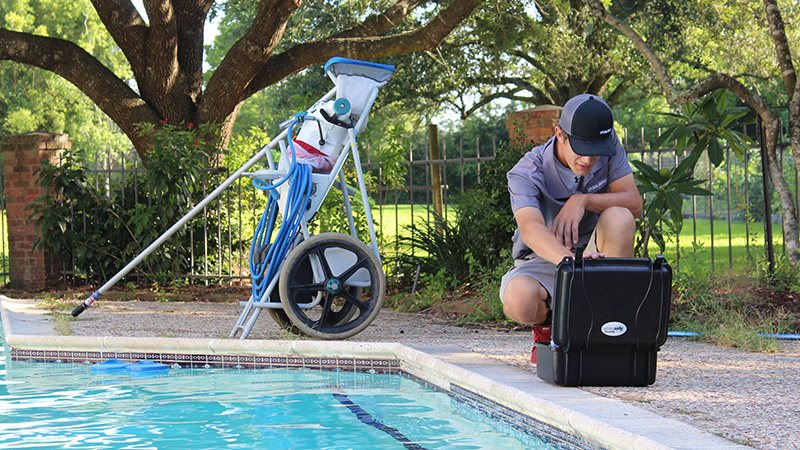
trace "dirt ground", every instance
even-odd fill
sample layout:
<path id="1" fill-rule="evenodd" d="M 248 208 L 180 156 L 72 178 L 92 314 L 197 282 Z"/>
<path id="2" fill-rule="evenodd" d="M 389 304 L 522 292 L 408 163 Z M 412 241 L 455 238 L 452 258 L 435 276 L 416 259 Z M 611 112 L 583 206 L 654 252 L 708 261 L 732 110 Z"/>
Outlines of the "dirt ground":
<path id="1" fill-rule="evenodd" d="M 800 292 L 777 292 L 766 287 L 735 283 L 722 283 L 714 288 L 714 294 L 727 295 L 741 302 L 740 308 L 747 310 L 754 316 L 773 318 L 788 333 L 800 333 Z M 250 294 L 250 286 L 231 284 L 215 284 L 207 286 L 187 285 L 176 287 L 154 287 L 140 286 L 133 289 L 116 285 L 103 295 L 103 300 L 182 302 L 231 302 L 246 301 Z M 469 321 L 471 327 L 487 326 L 493 328 L 501 327 L 516 330 L 527 330 L 531 327 L 511 323 L 481 322 L 470 321 L 476 314 L 476 310 L 487 308 L 486 302 L 467 290 L 444 296 L 421 312 L 450 320 Z M 70 300 L 74 299 L 83 300 L 93 293 L 96 286 L 70 286 L 62 283 L 41 293 L 0 288 L 1 293 L 13 298 L 44 298 Z M 389 287 L 384 306 L 418 313 L 410 287 Z M 676 287 L 672 295 L 671 322 L 675 323 L 688 316 L 695 300 L 682 294 Z M 700 316 L 693 318 L 701 322 L 705 319 Z"/>

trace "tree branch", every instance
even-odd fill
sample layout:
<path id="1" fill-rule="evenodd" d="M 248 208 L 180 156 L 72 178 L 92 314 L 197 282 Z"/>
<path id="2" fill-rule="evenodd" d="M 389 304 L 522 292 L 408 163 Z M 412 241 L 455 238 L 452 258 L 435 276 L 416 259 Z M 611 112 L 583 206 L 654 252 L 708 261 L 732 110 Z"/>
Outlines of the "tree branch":
<path id="1" fill-rule="evenodd" d="M 497 99 L 504 98 L 509 98 L 507 99 L 515 98 L 517 93 L 525 89 L 522 88 L 518 88 L 507 91 L 501 92 L 497 92 L 483 97 L 477 102 L 473 104 L 470 108 L 465 111 L 462 111 L 461 120 L 466 119 L 477 110 L 486 105 Z"/>
<path id="2" fill-rule="evenodd" d="M 792 61 L 792 57 L 783 22 L 776 0 L 764 0 L 764 5 L 774 44 L 777 57 L 785 87 L 787 93 L 793 92 L 797 83 L 797 75 Z"/>
<path id="3" fill-rule="evenodd" d="M 200 106 L 200 113 L 207 122 L 221 123 L 226 121 L 230 115 L 246 97 L 240 95 L 266 63 L 283 35 L 289 17 L 299 6 L 301 0 L 263 0 L 260 4 L 250 29 L 230 49 L 209 81 Z M 214 99 L 213 105 L 205 100 L 210 98 Z"/>
<path id="4" fill-rule="evenodd" d="M 668 102 L 672 105 L 678 104 L 673 97 L 676 90 L 665 66 L 660 59 L 643 39 L 632 29 L 628 25 L 606 10 L 601 0 L 588 0 L 589 9 L 598 17 L 628 38 L 645 58 L 650 62 L 652 68 L 660 82 L 663 91 Z"/>
<path id="5" fill-rule="evenodd" d="M 412 10 L 428 0 L 399 0 L 381 13 L 372 16 L 363 21 L 363 22 L 330 37 L 333 38 L 348 38 L 372 36 L 376 36 L 381 34 L 396 26 L 404 20 Z"/>
<path id="6" fill-rule="evenodd" d="M 93 5 L 103 23 L 111 36 L 125 55 L 130 64 L 135 77 L 143 76 L 145 67 L 144 62 L 145 48 L 144 44 L 149 32 L 148 27 L 130 0 L 92 0 Z"/>
<path id="7" fill-rule="evenodd" d="M 252 81 L 240 99 L 241 102 L 261 89 L 314 64 L 320 64 L 335 56 L 364 60 L 377 59 L 436 48 L 452 30 L 466 18 L 483 0 L 456 0 L 427 24 L 415 30 L 390 36 L 351 38 L 328 38 L 299 44 L 280 54 L 271 56 Z"/>
<path id="8" fill-rule="evenodd" d="M 213 4 L 213 0 L 174 0 L 174 7 L 177 18 L 177 32 L 178 61 L 181 75 L 184 79 L 184 83 L 188 88 L 188 93 L 192 104 L 196 104 L 202 92 L 203 80 L 203 62 L 204 46 L 203 33 L 206 18 L 210 9 Z"/>
<path id="9" fill-rule="evenodd" d="M 120 127 L 135 145 L 141 142 L 136 124 L 147 122 L 157 122 L 160 118 L 151 107 L 144 101 L 123 81 L 91 55 L 75 44 L 65 40 L 16 32 L 0 28 L 0 60 L 9 60 L 38 67 L 57 74 L 70 82 L 84 93 Z"/>

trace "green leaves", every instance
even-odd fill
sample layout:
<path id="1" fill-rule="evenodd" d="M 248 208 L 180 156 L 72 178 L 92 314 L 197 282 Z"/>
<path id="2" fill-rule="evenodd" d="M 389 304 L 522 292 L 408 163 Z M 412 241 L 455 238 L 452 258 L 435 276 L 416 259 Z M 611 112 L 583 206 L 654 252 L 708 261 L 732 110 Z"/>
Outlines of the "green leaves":
<path id="1" fill-rule="evenodd" d="M 742 159 L 751 140 L 746 135 L 732 129 L 747 113 L 747 108 L 728 105 L 728 98 L 725 90 L 719 90 L 692 104 L 685 104 L 683 113 L 664 113 L 659 115 L 672 118 L 676 121 L 664 129 L 662 134 L 653 143 L 652 149 L 659 149 L 669 140 L 674 140 L 677 154 L 685 157 L 674 169 L 664 168 L 659 171 L 640 161 L 631 161 L 637 170 L 635 176 L 639 192 L 645 196 L 645 218 L 640 223 L 641 237 L 637 245 L 638 249 L 646 254 L 647 243 L 650 238 L 657 242 L 663 253 L 665 246 L 664 236 L 665 230 L 678 235 L 683 225 L 682 209 L 683 205 L 683 195 L 713 195 L 710 191 L 700 187 L 704 180 L 695 180 L 693 176 L 694 168 L 702 154 L 706 151 L 712 164 L 719 166 L 725 158 L 725 143 Z"/>
<path id="2" fill-rule="evenodd" d="M 690 169 L 694 165 L 688 157 L 673 169 L 667 168 L 657 170 L 641 161 L 631 161 L 636 170 L 634 174 L 639 192 L 645 196 L 644 213 L 644 219 L 640 221 L 641 237 L 639 244 L 639 250 L 643 252 L 647 245 L 647 241 L 651 238 L 658 244 L 662 252 L 666 249 L 664 235 L 666 230 L 676 234 L 682 229 L 683 221 L 682 211 L 684 199 L 681 195 L 711 195 L 711 192 L 698 186 L 706 181 L 694 179 Z"/>
<path id="3" fill-rule="evenodd" d="M 661 113 L 662 116 L 674 118 L 677 122 L 666 127 L 661 135 L 653 143 L 653 149 L 661 148 L 669 139 L 674 141 L 678 155 L 682 156 L 688 148 L 691 152 L 691 158 L 696 162 L 703 152 L 707 150 L 709 158 L 716 167 L 725 159 L 724 144 L 728 145 L 738 157 L 743 158 L 746 148 L 751 142 L 748 136 L 731 128 L 749 112 L 747 107 L 728 106 L 728 98 L 725 90 L 718 90 L 694 103 L 683 105 L 684 113 Z"/>
<path id="4" fill-rule="evenodd" d="M 214 143 L 206 144 L 204 136 L 216 136 L 213 127 L 194 127 L 190 124 L 173 126 L 164 121 L 158 130 L 151 125 L 142 125 L 143 133 L 150 137 L 152 147 L 146 175 L 127 177 L 123 186 L 111 180 L 110 193 L 96 189 L 81 166 L 82 155 L 66 154 L 59 167 L 47 164 L 36 174 L 41 185 L 57 193 L 57 198 L 38 197 L 29 208 L 43 234 L 35 244 L 38 248 L 48 248 L 65 257 L 64 261 L 71 262 L 78 273 L 107 277 L 119 270 L 179 219 L 190 205 L 202 195 L 205 167 L 208 162 L 207 148 L 213 148 Z M 184 229 L 148 258 L 139 268 L 150 273 L 184 273 L 188 270 L 191 239 Z M 211 236 L 208 240 L 209 246 L 200 251 L 209 251 L 219 243 Z M 224 208 L 220 207 L 216 220 L 222 221 Z M 189 227 L 199 228 L 195 221 Z"/>

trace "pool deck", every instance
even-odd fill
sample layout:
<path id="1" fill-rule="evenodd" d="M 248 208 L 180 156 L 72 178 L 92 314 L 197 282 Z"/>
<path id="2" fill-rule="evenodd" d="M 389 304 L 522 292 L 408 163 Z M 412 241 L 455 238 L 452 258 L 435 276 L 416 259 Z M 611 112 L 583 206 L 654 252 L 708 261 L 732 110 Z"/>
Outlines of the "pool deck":
<path id="1" fill-rule="evenodd" d="M 172 337 L 76 336 L 59 336 L 48 316 L 30 300 L 13 300 L 0 295 L 0 306 L 6 342 L 11 348 L 44 351 L 73 351 L 82 356 L 87 352 L 140 352 L 144 354 L 157 350 L 212 355 L 283 355 L 297 358 L 298 364 L 320 358 L 324 367 L 325 358 L 370 358 L 376 361 L 395 361 L 401 370 L 448 390 L 454 384 L 542 422 L 593 441 L 607 449 L 653 450 L 669 449 L 684 450 L 722 450 L 751 449 L 680 421 L 668 418 L 634 405 L 576 388 L 560 387 L 546 383 L 525 370 L 455 345 L 374 342 L 289 340 L 221 339 Z M 28 353 L 12 353 L 21 359 Z"/>

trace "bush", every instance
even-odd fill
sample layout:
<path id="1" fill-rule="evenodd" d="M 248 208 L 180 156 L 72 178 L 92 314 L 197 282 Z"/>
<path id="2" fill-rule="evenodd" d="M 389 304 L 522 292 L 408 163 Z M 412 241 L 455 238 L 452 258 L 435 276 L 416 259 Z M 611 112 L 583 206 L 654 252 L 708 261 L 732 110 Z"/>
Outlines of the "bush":
<path id="1" fill-rule="evenodd" d="M 414 274 L 419 264 L 421 277 L 434 277 L 441 273 L 456 285 L 478 280 L 484 272 L 503 263 L 502 249 L 511 248 L 511 239 L 515 227 L 507 185 L 506 174 L 525 152 L 517 147 L 507 146 L 498 150 L 496 159 L 483 167 L 482 184 L 454 197 L 452 203 L 454 217 L 448 220 L 431 210 L 432 221 L 408 226 L 400 241 L 403 250 L 396 263 L 405 269 L 397 271 L 402 274 Z"/>
<path id="2" fill-rule="evenodd" d="M 59 167 L 46 164 L 38 171 L 39 184 L 57 194 L 56 198 L 36 198 L 30 208 L 43 235 L 35 242 L 36 249 L 48 248 L 60 255 L 65 262 L 71 262 L 75 271 L 93 278 L 108 279 L 120 270 L 184 215 L 203 195 L 202 183 L 203 171 L 209 160 L 206 150 L 215 144 L 204 142 L 200 136 L 213 135 L 213 130 L 204 128 L 196 130 L 190 126 L 176 126 L 164 123 L 158 131 L 151 126 L 143 126 L 143 133 L 151 138 L 152 149 L 148 156 L 148 173 L 143 176 L 129 178 L 108 195 L 92 186 L 80 164 L 80 153 L 66 153 Z M 209 233 L 210 238 L 206 248 L 202 239 L 196 239 L 196 248 L 191 250 L 189 229 L 202 236 L 203 227 L 202 218 L 197 217 L 146 259 L 137 269 L 155 280 L 165 281 L 167 274 L 179 274 L 191 272 L 191 253 L 215 255 L 220 244 L 215 233 Z M 224 204 L 220 204 L 217 221 L 224 225 L 227 212 Z M 198 264 L 206 263 L 198 258 Z"/>

